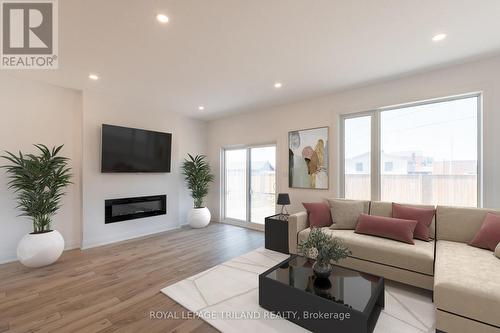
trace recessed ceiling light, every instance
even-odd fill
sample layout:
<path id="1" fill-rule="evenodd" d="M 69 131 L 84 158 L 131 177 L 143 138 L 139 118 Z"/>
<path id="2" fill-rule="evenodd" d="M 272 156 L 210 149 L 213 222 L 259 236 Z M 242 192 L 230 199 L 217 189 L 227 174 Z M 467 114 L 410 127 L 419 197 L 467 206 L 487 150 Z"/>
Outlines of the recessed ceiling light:
<path id="1" fill-rule="evenodd" d="M 165 14 L 157 14 L 157 17 L 156 15 L 157 20 L 161 23 L 166 23 L 170 20 L 169 19 Z"/>
<path id="2" fill-rule="evenodd" d="M 95 81 L 99 79 L 98 75 L 94 74 L 89 74 L 88 78 Z"/>
<path id="3" fill-rule="evenodd" d="M 275 82 L 274 85 L 274 87 L 278 89 L 282 87 L 282 83 L 280 82 Z"/>
<path id="4" fill-rule="evenodd" d="M 206 108 L 204 106 L 198 106 L 198 110 L 202 111 Z"/>
<path id="5" fill-rule="evenodd" d="M 436 42 L 444 40 L 447 36 L 448 35 L 444 33 L 441 33 L 434 35 L 432 38 L 433 41 Z"/>

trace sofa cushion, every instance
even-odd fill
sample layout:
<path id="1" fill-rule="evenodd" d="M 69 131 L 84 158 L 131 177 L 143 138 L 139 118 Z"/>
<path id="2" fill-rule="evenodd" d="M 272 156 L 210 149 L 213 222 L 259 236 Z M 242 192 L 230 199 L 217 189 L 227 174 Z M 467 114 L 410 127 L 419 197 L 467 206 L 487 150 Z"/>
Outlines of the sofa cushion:
<path id="1" fill-rule="evenodd" d="M 367 213 L 366 209 L 366 205 L 365 201 L 350 200 L 328 199 L 328 202 L 330 207 L 333 223 L 331 226 L 332 229 L 355 229 L 359 216 L 363 213 Z"/>
<path id="2" fill-rule="evenodd" d="M 329 198 L 325 199 L 331 207 L 331 202 L 335 201 L 354 202 L 363 202 L 363 213 L 369 214 L 367 213 L 369 213 L 371 201 L 367 200 L 357 200 L 341 198 Z"/>
<path id="3" fill-rule="evenodd" d="M 462 316 L 494 325 L 500 326 L 500 317 L 498 313 L 500 306 L 500 263 L 491 251 L 472 247 L 464 243 L 439 240 L 436 246 L 436 264 L 434 294 L 436 308 Z"/>
<path id="4" fill-rule="evenodd" d="M 392 215 L 393 206 L 392 208 L 393 203 L 391 202 L 372 201 L 370 207 L 370 215 L 390 217 L 394 217 Z M 431 205 L 413 204 L 409 204 L 403 203 L 402 205 L 411 207 L 429 209 L 435 209 L 435 206 Z M 434 217 L 430 225 L 429 230 L 429 238 L 434 239 L 435 237 L 435 229 L 436 231 L 435 225 L 436 217 Z"/>
<path id="5" fill-rule="evenodd" d="M 323 202 L 318 203 L 303 203 L 303 205 L 307 211 L 308 215 L 309 224 L 313 227 L 318 227 L 331 226 L 332 222 L 329 205 Z"/>
<path id="6" fill-rule="evenodd" d="M 418 222 L 415 220 L 409 220 L 369 215 L 365 214 L 361 214 L 358 221 L 355 231 L 357 233 L 370 235 L 387 238 L 407 243 L 413 245 L 414 230 Z"/>
<path id="7" fill-rule="evenodd" d="M 428 242 L 414 239 L 415 245 L 408 244 L 388 239 L 356 233 L 352 230 L 333 230 L 329 228 L 323 228 L 322 230 L 342 240 L 352 253 L 351 257 L 379 263 L 424 274 L 433 275 L 434 249 L 434 241 Z M 310 227 L 299 233 L 298 237 L 299 241 L 306 240 L 310 231 Z"/>
<path id="8" fill-rule="evenodd" d="M 445 240 L 466 243 L 470 242 L 474 237 L 481 227 L 488 212 L 495 214 L 500 214 L 500 211 L 486 209 L 438 206 L 436 212 L 436 218 L 438 222 L 437 235 L 437 240 Z"/>
<path id="9" fill-rule="evenodd" d="M 500 242 L 500 215 L 496 215 L 488 213 L 480 229 L 473 239 L 469 244 L 469 245 L 490 250 L 494 252 L 496 247 Z"/>
<path id="10" fill-rule="evenodd" d="M 435 208 L 421 208 L 413 207 L 406 205 L 401 205 L 393 202 L 392 207 L 392 214 L 393 218 L 406 219 L 411 220 L 415 220 L 418 222 L 415 228 L 413 237 L 420 240 L 429 241 L 430 226 L 434 218 L 435 212 Z"/>

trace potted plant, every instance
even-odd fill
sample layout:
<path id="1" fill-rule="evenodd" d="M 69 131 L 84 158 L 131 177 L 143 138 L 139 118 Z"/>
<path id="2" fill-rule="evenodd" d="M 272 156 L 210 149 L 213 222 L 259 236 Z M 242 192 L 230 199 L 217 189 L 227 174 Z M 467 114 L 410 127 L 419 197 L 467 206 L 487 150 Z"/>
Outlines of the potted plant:
<path id="1" fill-rule="evenodd" d="M 214 176 L 211 172 L 210 166 L 206 159 L 206 155 L 198 155 L 194 157 L 188 153 L 188 159 L 185 159 L 182 165 L 182 171 L 188 188 L 191 192 L 191 195 L 194 200 L 194 208 L 189 212 L 188 219 L 189 225 L 194 228 L 202 228 L 208 225 L 211 218 L 211 214 L 207 207 L 203 207 L 203 200 L 208 194 L 209 184 L 214 181 Z"/>
<path id="2" fill-rule="evenodd" d="M 67 166 L 69 158 L 57 156 L 63 146 L 55 147 L 50 149 L 41 144 L 33 145 L 39 150 L 39 154 L 23 154 L 19 151 L 19 156 L 7 151 L 5 156 L 1 156 L 12 164 L 1 166 L 7 170 L 9 188 L 13 189 L 18 203 L 17 207 L 21 212 L 20 216 L 25 216 L 32 220 L 33 232 L 24 236 L 17 247 L 17 255 L 20 262 L 24 265 L 30 267 L 41 267 L 54 263 L 60 256 L 64 248 L 64 239 L 58 231 L 51 229 L 52 217 L 56 214 L 60 207 L 61 200 L 64 195 L 64 190 L 71 182 L 70 168 Z"/>
<path id="3" fill-rule="evenodd" d="M 341 240 L 324 232 L 319 228 L 312 228 L 306 241 L 302 241 L 298 244 L 298 248 L 301 253 L 316 260 L 313 266 L 313 271 L 318 278 L 328 278 L 331 273 L 333 268 L 332 261 L 336 263 L 340 260 L 348 257 L 351 253 Z"/>

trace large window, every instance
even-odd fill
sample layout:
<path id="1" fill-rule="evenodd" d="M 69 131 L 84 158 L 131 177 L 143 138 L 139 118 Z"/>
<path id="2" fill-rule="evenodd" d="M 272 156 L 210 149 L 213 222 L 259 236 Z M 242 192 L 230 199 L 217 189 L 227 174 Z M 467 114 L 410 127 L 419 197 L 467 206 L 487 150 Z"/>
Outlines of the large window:
<path id="1" fill-rule="evenodd" d="M 475 95 L 383 109 L 357 115 L 349 115 L 342 118 L 344 171 L 343 176 L 343 193 L 346 198 L 379 200 L 400 202 L 468 206 L 480 206 L 480 190 L 479 165 L 480 161 L 479 136 L 480 96 Z"/>
<path id="2" fill-rule="evenodd" d="M 226 149 L 224 152 L 224 210 L 226 219 L 263 224 L 265 217 L 275 214 L 276 180 L 276 148 L 273 144 L 272 146 L 263 146 L 247 147 L 239 149 Z"/>

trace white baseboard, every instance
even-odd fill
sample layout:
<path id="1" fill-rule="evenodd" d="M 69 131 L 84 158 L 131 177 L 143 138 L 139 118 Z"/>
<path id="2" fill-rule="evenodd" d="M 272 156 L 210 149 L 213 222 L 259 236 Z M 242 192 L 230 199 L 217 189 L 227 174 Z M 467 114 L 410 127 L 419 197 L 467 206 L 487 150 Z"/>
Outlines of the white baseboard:
<path id="1" fill-rule="evenodd" d="M 125 233 L 118 236 L 113 237 L 113 239 L 93 239 L 85 241 L 85 239 L 82 243 L 81 249 L 83 250 L 92 248 L 111 244 L 123 241 L 129 240 L 146 236 L 149 236 L 160 233 L 180 229 L 181 225 L 171 227 L 163 228 L 156 230 L 139 233 L 135 232 Z"/>
<path id="2" fill-rule="evenodd" d="M 79 240 L 75 240 L 71 241 L 65 241 L 65 251 L 68 250 L 76 249 L 81 247 L 81 241 Z"/>
<path id="3" fill-rule="evenodd" d="M 4 264 L 12 262 L 17 261 L 17 255 L 14 251 L 14 253 L 5 254 L 0 257 L 0 264 Z"/>

